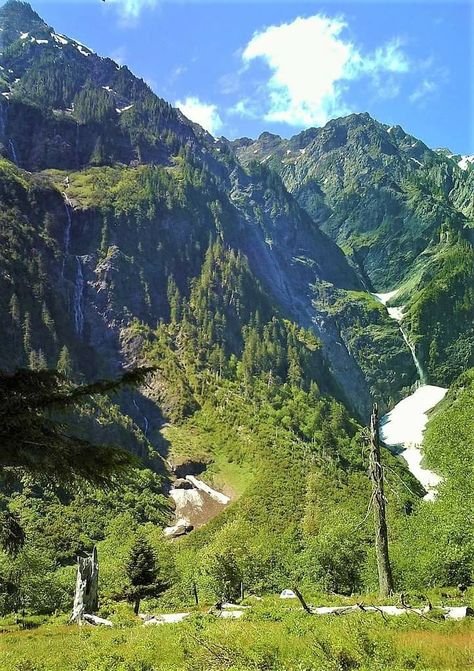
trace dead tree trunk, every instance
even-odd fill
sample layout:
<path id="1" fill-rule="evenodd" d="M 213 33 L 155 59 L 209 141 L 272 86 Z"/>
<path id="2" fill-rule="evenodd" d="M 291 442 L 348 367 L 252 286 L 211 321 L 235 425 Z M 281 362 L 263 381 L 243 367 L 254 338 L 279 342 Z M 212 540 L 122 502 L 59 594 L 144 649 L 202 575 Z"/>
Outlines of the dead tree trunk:
<path id="1" fill-rule="evenodd" d="M 304 598 L 301 593 L 297 587 L 293 587 L 293 591 L 296 596 L 300 602 L 304 610 L 309 614 L 313 614 L 311 610 L 307 604 Z"/>
<path id="2" fill-rule="evenodd" d="M 96 548 L 94 547 L 91 555 L 86 557 L 78 557 L 78 564 L 76 586 L 75 596 L 72 616 L 71 621 L 80 623 L 83 622 L 85 614 L 94 614 L 98 609 L 98 572 L 99 568 Z"/>
<path id="3" fill-rule="evenodd" d="M 378 409 L 376 404 L 374 404 L 370 424 L 370 454 L 369 461 L 370 475 L 372 483 L 372 498 L 374 509 L 375 544 L 380 596 L 385 597 L 393 593 L 393 581 L 389 557 L 388 538 L 385 510 L 385 504 L 383 474 L 380 451 Z"/>

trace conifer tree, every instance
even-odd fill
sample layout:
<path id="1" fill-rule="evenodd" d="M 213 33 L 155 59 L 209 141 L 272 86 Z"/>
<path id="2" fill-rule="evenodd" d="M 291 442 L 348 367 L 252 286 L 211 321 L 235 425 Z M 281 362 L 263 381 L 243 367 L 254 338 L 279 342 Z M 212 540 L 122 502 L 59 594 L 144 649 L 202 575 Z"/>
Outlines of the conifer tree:
<path id="1" fill-rule="evenodd" d="M 73 364 L 71 355 L 67 346 L 65 344 L 61 350 L 59 356 L 57 364 L 57 368 L 58 372 L 66 378 L 71 379 L 73 375 Z"/>
<path id="2" fill-rule="evenodd" d="M 21 314 L 20 310 L 20 306 L 18 296 L 14 293 L 11 298 L 10 303 L 10 313 L 12 320 L 15 324 L 19 324 Z"/>
<path id="3" fill-rule="evenodd" d="M 67 412 L 95 394 L 110 393 L 125 384 L 138 384 L 152 369 L 144 368 L 125 374 L 116 381 L 100 381 L 86 385 L 73 385 L 57 372 L 49 370 L 20 370 L 13 374 L 0 373 L 0 471 L 12 471 L 19 475 L 27 473 L 40 483 L 43 479 L 57 484 L 72 485 L 81 480 L 102 486 L 110 486 L 118 476 L 128 473 L 137 461 L 133 456 L 121 449 L 108 445 L 94 445 L 71 434 L 65 425 L 50 415 L 52 410 Z M 6 511 L 0 510 L 0 544 L 10 550 L 14 547 L 16 538 L 21 543 L 22 535 L 14 518 Z M 32 351 L 34 361 L 42 365 L 44 357 L 41 351 L 37 353 Z"/>
<path id="4" fill-rule="evenodd" d="M 141 599 L 150 595 L 159 595 L 164 589 L 164 584 L 158 579 L 158 569 L 153 549 L 143 534 L 138 534 L 129 556 L 126 566 L 126 572 L 129 582 L 129 586 L 127 590 L 127 597 L 129 601 L 133 603 L 134 612 L 138 616 Z"/>

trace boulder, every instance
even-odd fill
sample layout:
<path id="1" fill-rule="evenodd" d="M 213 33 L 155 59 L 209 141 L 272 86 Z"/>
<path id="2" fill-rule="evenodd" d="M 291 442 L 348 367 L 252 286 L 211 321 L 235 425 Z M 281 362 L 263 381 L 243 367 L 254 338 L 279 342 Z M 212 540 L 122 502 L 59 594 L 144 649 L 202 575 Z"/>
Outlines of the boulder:
<path id="1" fill-rule="evenodd" d="M 283 599 L 290 599 L 297 598 L 295 593 L 290 589 L 284 589 L 280 594 L 280 598 Z"/>
<path id="2" fill-rule="evenodd" d="M 172 538 L 176 538 L 191 532 L 194 528 L 194 525 L 184 524 L 180 523 L 172 527 L 167 527 L 162 531 L 167 537 Z"/>
<path id="3" fill-rule="evenodd" d="M 194 487 L 192 482 L 183 478 L 177 478 L 173 484 L 173 488 L 176 489 L 193 489 L 193 486 Z"/>

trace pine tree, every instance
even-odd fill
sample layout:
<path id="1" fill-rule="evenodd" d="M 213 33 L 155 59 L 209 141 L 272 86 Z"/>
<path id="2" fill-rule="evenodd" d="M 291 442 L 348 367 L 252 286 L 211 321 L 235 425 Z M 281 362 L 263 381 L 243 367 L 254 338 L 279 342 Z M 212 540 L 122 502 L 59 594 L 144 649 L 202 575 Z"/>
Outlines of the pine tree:
<path id="1" fill-rule="evenodd" d="M 126 572 L 129 582 L 129 586 L 127 590 L 127 599 L 134 604 L 134 613 L 138 616 L 140 603 L 141 599 L 149 595 L 159 595 L 164 589 L 164 585 L 158 578 L 158 570 L 154 553 L 152 548 L 148 541 L 143 534 L 138 534 L 129 556 L 126 566 Z"/>
<path id="2" fill-rule="evenodd" d="M 179 290 L 174 279 L 171 274 L 168 278 L 167 293 L 168 301 L 170 309 L 170 316 L 171 322 L 176 323 L 181 320 L 181 300 Z"/>
<path id="3" fill-rule="evenodd" d="M 144 368 L 125 374 L 116 381 L 100 381 L 84 385 L 73 385 L 54 370 L 20 370 L 13 374 L 0 373 L 0 470 L 8 468 L 25 472 L 38 479 L 44 477 L 61 484 L 71 484 L 78 480 L 83 480 L 104 486 L 110 485 L 119 474 L 128 472 L 135 462 L 132 456 L 121 449 L 105 445 L 94 445 L 69 433 L 66 427 L 51 416 L 51 410 L 59 410 L 63 416 L 69 410 L 74 410 L 83 402 L 95 394 L 110 393 L 125 384 L 135 385 L 140 382 L 151 369 Z M 34 352 L 33 359 L 35 366 L 43 364 L 44 355 L 40 352 Z"/>
<path id="4" fill-rule="evenodd" d="M 42 307 L 42 319 L 43 323 L 46 327 L 55 340 L 56 335 L 55 332 L 55 324 L 50 312 L 45 302 L 43 300 Z"/>
<path id="5" fill-rule="evenodd" d="M 73 375 L 73 365 L 72 358 L 69 351 L 68 346 L 64 345 L 61 350 L 59 356 L 57 364 L 57 368 L 58 372 L 68 379 L 72 379 Z"/>
<path id="6" fill-rule="evenodd" d="M 31 316 L 29 312 L 26 311 L 23 324 L 23 344 L 25 356 L 28 361 L 29 359 L 32 348 L 31 337 Z"/>
<path id="7" fill-rule="evenodd" d="M 16 324 L 18 324 L 21 316 L 20 307 L 19 301 L 17 295 L 14 293 L 11 298 L 10 303 L 10 313 L 12 321 Z"/>

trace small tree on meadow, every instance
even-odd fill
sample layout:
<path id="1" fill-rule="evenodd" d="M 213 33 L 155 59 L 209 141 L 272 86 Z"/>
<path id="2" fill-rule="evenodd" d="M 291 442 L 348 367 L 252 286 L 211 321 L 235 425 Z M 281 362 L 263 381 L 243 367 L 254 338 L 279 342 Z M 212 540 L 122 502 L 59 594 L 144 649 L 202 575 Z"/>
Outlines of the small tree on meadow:
<path id="1" fill-rule="evenodd" d="M 126 572 L 129 582 L 129 586 L 127 590 L 127 599 L 134 604 L 134 613 L 138 616 L 141 599 L 147 596 L 157 596 L 164 591 L 165 586 L 158 576 L 158 569 L 154 551 L 147 539 L 140 533 L 136 538 L 135 542 L 131 550 L 126 566 Z"/>

